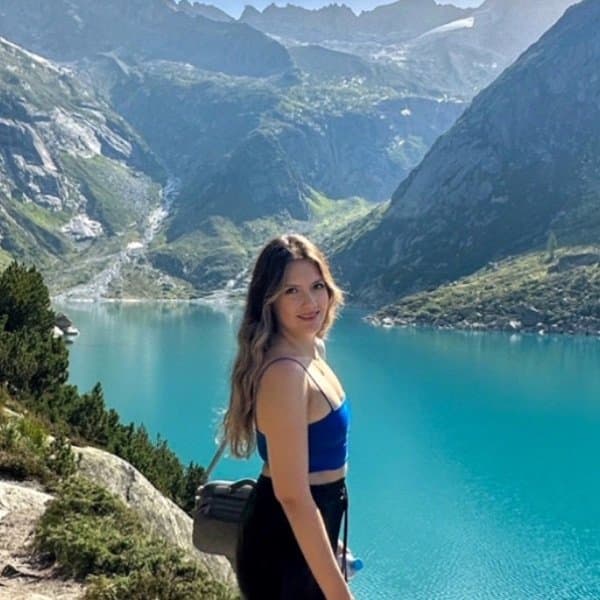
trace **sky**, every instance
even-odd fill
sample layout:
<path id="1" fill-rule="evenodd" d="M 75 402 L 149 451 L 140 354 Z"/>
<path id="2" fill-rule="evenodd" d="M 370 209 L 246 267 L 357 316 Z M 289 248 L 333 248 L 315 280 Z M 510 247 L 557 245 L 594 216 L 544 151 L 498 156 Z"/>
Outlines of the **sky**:
<path id="1" fill-rule="evenodd" d="M 212 4 L 220 8 L 232 16 L 239 17 L 245 5 L 249 4 L 261 10 L 275 0 L 190 0 L 208 4 Z M 363 10 L 369 10 L 377 6 L 391 3 L 395 0 L 337 0 L 337 4 L 345 4 L 351 7 L 356 14 Z M 313 9 L 333 3 L 334 0 L 276 0 L 274 4 L 283 6 L 288 3 Z M 478 6 L 482 4 L 483 0 L 435 0 L 439 4 L 453 4 L 461 7 Z"/>

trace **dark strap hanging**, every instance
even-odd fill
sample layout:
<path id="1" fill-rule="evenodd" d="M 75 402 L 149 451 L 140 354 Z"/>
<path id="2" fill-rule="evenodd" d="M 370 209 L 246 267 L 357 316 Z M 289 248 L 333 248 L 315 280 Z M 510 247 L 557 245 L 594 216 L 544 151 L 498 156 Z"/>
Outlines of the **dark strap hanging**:
<path id="1" fill-rule="evenodd" d="M 347 560 L 348 538 L 348 521 L 349 505 L 347 489 L 344 483 L 343 494 L 343 516 L 342 514 L 343 522 L 343 543 L 342 566 L 342 572 L 344 576 L 345 581 L 348 582 L 348 567 Z"/>

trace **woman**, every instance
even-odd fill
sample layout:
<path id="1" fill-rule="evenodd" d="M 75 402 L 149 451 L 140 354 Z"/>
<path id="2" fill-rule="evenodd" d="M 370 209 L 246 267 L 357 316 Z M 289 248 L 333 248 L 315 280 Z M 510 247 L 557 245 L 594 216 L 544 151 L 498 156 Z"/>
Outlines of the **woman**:
<path id="1" fill-rule="evenodd" d="M 238 335 L 239 351 L 233 367 L 230 404 L 224 420 L 224 432 L 233 454 L 239 457 L 248 457 L 256 446 L 265 464 L 245 509 L 239 535 L 236 560 L 238 581 L 245 600 L 353 600 L 336 558 L 342 517 L 348 508 L 345 483 L 349 410 L 341 384 L 324 360 L 323 341 L 344 298 L 333 280 L 326 258 L 310 241 L 299 235 L 285 235 L 269 242 L 257 258 L 248 292 L 245 311 Z"/>

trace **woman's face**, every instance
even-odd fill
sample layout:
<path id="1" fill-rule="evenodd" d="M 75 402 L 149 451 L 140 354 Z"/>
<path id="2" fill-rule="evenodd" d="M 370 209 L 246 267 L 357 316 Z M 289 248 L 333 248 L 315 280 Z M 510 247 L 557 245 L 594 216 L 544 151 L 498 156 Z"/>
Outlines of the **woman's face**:
<path id="1" fill-rule="evenodd" d="M 273 304 L 275 316 L 280 329 L 294 336 L 303 337 L 314 335 L 320 330 L 328 311 L 330 302 L 328 291 L 319 269 L 312 261 L 304 259 L 298 259 L 290 262 L 287 266 L 284 273 L 282 291 Z"/>

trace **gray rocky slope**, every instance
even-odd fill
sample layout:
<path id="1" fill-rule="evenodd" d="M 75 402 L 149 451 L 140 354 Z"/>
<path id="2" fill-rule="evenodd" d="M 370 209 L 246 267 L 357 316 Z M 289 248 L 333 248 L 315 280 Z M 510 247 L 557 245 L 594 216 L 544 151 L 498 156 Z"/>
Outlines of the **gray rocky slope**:
<path id="1" fill-rule="evenodd" d="M 600 62 L 600 1 L 586 0 L 575 6 L 492 85 L 482 92 L 448 133 L 439 139 L 418 167 L 398 188 L 385 215 L 377 222 L 372 218 L 350 236 L 334 260 L 358 297 L 367 302 L 380 303 L 469 274 L 491 260 L 542 247 L 553 230 L 561 243 L 584 244 L 596 240 L 600 230 L 600 83 L 597 66 Z"/>
<path id="2" fill-rule="evenodd" d="M 121 232 L 134 217 L 147 213 L 156 198 L 153 180 L 162 178 L 161 169 L 146 145 L 127 123 L 88 87 L 84 86 L 71 72 L 0 37 L 0 215 L 0 246 L 17 258 L 39 258 L 68 254 L 80 241 Z M 110 195 L 119 193 L 118 204 Z"/>

